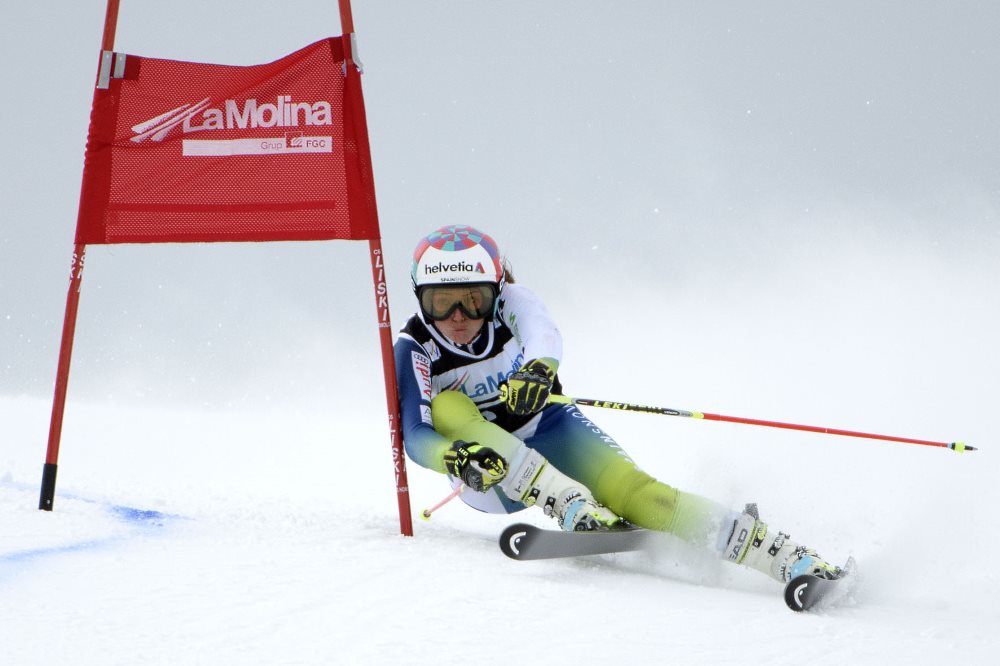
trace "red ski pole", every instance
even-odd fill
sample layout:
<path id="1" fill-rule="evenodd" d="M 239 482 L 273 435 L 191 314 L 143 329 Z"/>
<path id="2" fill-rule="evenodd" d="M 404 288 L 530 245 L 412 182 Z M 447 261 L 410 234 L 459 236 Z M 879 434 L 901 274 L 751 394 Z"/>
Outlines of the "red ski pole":
<path id="1" fill-rule="evenodd" d="M 906 443 L 951 449 L 957 452 L 973 451 L 977 448 L 960 442 L 942 442 L 868 433 L 832 428 L 787 423 L 683 410 L 626 403 L 554 395 L 549 398 L 550 403 L 579 405 L 690 418 L 738 423 L 854 437 Z"/>

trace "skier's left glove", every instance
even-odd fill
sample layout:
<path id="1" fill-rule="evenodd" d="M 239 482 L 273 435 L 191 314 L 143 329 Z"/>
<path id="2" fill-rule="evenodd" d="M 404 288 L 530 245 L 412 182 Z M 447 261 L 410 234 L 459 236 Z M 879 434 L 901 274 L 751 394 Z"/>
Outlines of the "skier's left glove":
<path id="1" fill-rule="evenodd" d="M 507 472 L 507 462 L 503 457 L 492 449 L 481 445 L 475 442 L 466 442 L 458 439 L 444 454 L 445 467 L 450 474 L 461 479 L 466 486 L 477 492 L 484 492 L 504 478 Z"/>
<path id="2" fill-rule="evenodd" d="M 506 384 L 501 387 L 500 399 L 505 403 L 508 411 L 516 415 L 526 415 L 536 413 L 545 407 L 550 394 L 555 376 L 555 372 L 549 363 L 541 359 L 536 359 L 527 362 L 519 369 L 509 376 Z"/>

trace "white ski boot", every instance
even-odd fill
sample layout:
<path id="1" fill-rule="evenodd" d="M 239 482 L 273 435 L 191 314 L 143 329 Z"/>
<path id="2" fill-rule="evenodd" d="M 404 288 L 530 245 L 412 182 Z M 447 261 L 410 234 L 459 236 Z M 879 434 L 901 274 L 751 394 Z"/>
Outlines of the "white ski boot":
<path id="1" fill-rule="evenodd" d="M 843 574 L 841 569 L 826 562 L 813 550 L 802 546 L 791 540 L 789 534 L 769 532 L 767 524 L 759 520 L 756 504 L 747 504 L 744 512 L 734 518 L 729 531 L 724 528 L 720 536 L 720 542 L 724 544 L 723 557 L 728 560 L 760 571 L 785 584 L 797 576 L 807 574 L 830 579 L 838 578 Z"/>
<path id="2" fill-rule="evenodd" d="M 623 525 L 624 520 L 605 507 L 597 503 L 588 489 L 558 470 L 536 451 L 525 446 L 512 460 L 509 468 L 511 471 L 500 485 L 507 496 L 529 506 L 540 505 L 545 515 L 554 517 L 563 531 L 578 531 L 607 530 Z"/>

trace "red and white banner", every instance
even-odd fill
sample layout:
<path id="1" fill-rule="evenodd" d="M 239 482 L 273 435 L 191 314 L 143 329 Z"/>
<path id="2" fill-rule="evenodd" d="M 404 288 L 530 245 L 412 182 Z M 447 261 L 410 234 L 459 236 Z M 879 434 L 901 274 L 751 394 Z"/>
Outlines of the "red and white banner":
<path id="1" fill-rule="evenodd" d="M 83 244 L 171 242 L 307 240 L 379 238 L 367 148 L 359 150 L 358 141 L 366 141 L 360 86 L 349 83 L 341 38 L 324 39 L 272 63 L 245 67 L 194 63 L 107 53 L 95 96 L 87 146 L 76 242 Z"/>

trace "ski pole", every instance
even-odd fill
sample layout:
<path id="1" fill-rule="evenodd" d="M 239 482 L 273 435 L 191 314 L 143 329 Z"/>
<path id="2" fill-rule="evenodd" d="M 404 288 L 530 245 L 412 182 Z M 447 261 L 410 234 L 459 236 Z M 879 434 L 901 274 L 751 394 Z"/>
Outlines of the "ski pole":
<path id="1" fill-rule="evenodd" d="M 959 442 L 940 442 L 830 428 L 770 421 L 675 409 L 634 404 L 572 397 L 560 395 L 550 395 L 549 403 L 580 405 L 681 417 L 737 423 L 855 437 L 923 445 L 950 449 L 958 452 L 975 451 L 976 447 Z"/>
<path id="2" fill-rule="evenodd" d="M 421 517 L 425 520 L 430 520 L 432 514 L 446 504 L 459 495 L 466 488 L 462 483 L 444 498 L 432 507 L 424 509 L 421 513 Z"/>

